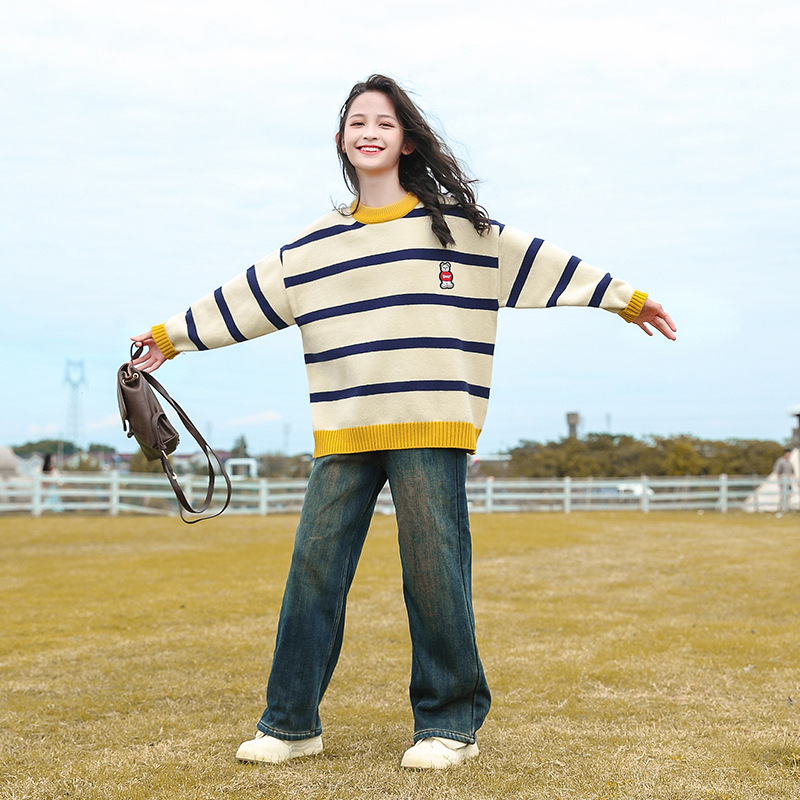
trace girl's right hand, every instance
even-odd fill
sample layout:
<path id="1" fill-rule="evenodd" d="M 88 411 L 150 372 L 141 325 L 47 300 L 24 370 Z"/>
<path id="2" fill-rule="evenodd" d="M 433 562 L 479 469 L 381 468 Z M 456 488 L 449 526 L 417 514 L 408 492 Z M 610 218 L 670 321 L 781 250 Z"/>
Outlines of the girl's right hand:
<path id="1" fill-rule="evenodd" d="M 143 347 L 145 350 L 139 357 L 132 360 L 131 364 L 147 373 L 152 372 L 159 368 L 167 359 L 163 354 L 154 340 L 151 331 L 149 331 L 139 336 L 131 337 L 131 340 L 139 346 Z"/>

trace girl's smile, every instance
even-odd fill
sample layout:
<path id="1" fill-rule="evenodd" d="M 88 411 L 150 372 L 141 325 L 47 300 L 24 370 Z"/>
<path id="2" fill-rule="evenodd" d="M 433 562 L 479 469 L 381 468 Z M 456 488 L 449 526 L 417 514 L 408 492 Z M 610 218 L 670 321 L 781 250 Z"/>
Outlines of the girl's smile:
<path id="1" fill-rule="evenodd" d="M 381 91 L 367 91 L 357 97 L 352 103 L 345 122 L 344 133 L 339 145 L 359 176 L 360 180 L 384 176 L 397 180 L 400 157 L 413 151 L 413 145 L 406 142 L 404 131 L 396 116 L 395 108 L 390 98 Z"/>

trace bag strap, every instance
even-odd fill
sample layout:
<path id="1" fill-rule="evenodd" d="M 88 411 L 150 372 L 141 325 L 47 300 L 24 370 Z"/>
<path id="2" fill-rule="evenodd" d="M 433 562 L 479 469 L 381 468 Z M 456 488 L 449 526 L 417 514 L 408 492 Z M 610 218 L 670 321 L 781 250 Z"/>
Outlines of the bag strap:
<path id="1" fill-rule="evenodd" d="M 191 524 L 221 515 L 227 508 L 231 500 L 232 488 L 230 478 L 219 456 L 210 446 L 183 409 L 169 394 L 155 377 L 142 370 L 138 370 L 142 376 L 175 410 L 183 425 L 200 447 L 207 460 L 209 477 L 206 495 L 202 504 L 197 508 L 192 507 L 178 482 L 176 474 L 165 452 L 162 451 L 161 458 L 163 468 L 179 503 L 181 517 L 184 522 Z M 221 509 L 210 515 L 189 519 L 184 515 L 184 511 L 198 515 L 208 510 L 212 501 L 216 479 L 212 455 L 226 484 L 226 499 Z M 144 348 L 139 348 L 134 354 L 132 351 L 132 358 L 137 358 Z"/>

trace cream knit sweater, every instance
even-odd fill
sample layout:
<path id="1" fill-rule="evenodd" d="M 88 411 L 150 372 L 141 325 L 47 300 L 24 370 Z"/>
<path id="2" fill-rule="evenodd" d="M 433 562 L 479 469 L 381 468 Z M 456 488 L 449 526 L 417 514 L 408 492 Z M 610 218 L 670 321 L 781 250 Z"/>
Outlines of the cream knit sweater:
<path id="1" fill-rule="evenodd" d="M 500 307 L 594 306 L 615 312 L 630 322 L 639 314 L 647 296 L 546 242 L 493 222 L 490 232 L 479 235 L 455 205 L 446 217 L 457 244 L 444 249 L 433 233 L 424 207 L 411 194 L 395 205 L 378 209 L 359 207 L 351 217 L 334 211 L 319 219 L 299 237 L 152 331 L 156 342 L 169 359 L 181 352 L 214 348 L 248 340 L 297 323 L 301 330 L 310 391 L 316 455 L 421 447 L 447 447 L 474 451 L 487 411 L 498 311 Z"/>

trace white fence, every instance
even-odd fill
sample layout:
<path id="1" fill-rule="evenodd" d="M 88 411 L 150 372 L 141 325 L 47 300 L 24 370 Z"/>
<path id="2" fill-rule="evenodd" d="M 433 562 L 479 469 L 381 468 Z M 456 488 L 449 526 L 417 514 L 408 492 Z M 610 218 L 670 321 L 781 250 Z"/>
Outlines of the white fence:
<path id="1" fill-rule="evenodd" d="M 778 505 L 777 486 L 774 492 L 764 490 L 766 479 L 758 476 L 732 477 L 723 475 L 714 477 L 611 479 L 470 479 L 467 486 L 471 511 L 481 513 L 550 511 L 561 512 L 608 510 L 707 510 L 725 513 L 732 510 L 775 511 Z M 110 473 L 67 473 L 55 478 L 39 475 L 0 479 L 0 514 L 94 513 L 111 515 L 130 514 L 177 515 L 177 504 L 166 478 L 160 475 Z M 299 512 L 306 488 L 306 479 L 234 479 L 232 501 L 228 513 L 259 515 Z M 200 500 L 205 496 L 206 478 L 185 476 L 180 479 L 188 499 Z M 379 498 L 375 513 L 393 514 L 391 494 L 386 486 Z"/>

